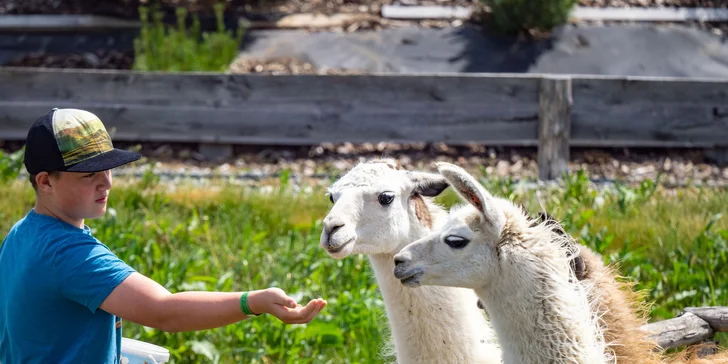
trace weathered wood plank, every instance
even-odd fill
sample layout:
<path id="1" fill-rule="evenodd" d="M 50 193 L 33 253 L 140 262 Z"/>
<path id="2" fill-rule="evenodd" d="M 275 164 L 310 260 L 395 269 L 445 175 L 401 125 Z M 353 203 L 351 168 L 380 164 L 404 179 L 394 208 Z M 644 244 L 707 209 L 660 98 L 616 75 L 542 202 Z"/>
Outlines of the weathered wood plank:
<path id="1" fill-rule="evenodd" d="M 25 14 L 21 15 L 0 15 L 0 30 L 5 31 L 31 32 L 36 31 L 41 31 L 45 32 L 54 31 L 80 31 L 97 30 L 120 29 L 136 29 L 141 26 L 141 22 L 105 16 L 93 15 L 63 14 L 50 15 L 46 14 Z"/>
<path id="2" fill-rule="evenodd" d="M 462 144 L 477 140 L 506 145 L 535 145 L 536 113 L 528 121 L 489 120 L 477 115 L 460 113 L 456 111 L 433 111 L 426 108 L 404 112 L 394 110 L 384 111 L 362 107 L 347 107 L 335 110 L 324 107 L 296 109 L 288 106 L 275 109 L 265 106 L 252 105 L 246 109 L 190 106 L 122 105 L 58 102 L 11 103 L 0 102 L 0 139 L 12 139 L 23 135 L 35 119 L 53 107 L 75 107 L 89 110 L 99 115 L 107 126 L 116 130 L 114 140 L 137 141 L 178 141 L 307 145 L 325 142 L 375 142 L 385 140 L 396 142 L 445 141 L 454 144 Z"/>
<path id="3" fill-rule="evenodd" d="M 164 140 L 251 142 L 308 144 L 323 141 L 390 141 L 407 142 L 443 140 L 452 143 L 479 142 L 494 145 L 538 145 L 539 89 L 541 75 L 484 74 L 430 75 L 365 75 L 347 76 L 289 75 L 281 76 L 202 73 L 151 73 L 120 71 L 0 68 L 0 138 L 20 139 L 33 119 L 52 107 L 81 107 L 106 113 L 105 119 L 117 123 L 118 136 L 132 140 L 151 140 L 154 135 Z M 624 78 L 594 77 L 572 77 L 572 94 L 570 146 L 728 147 L 728 82 L 658 78 Z"/>
<path id="4" fill-rule="evenodd" d="M 517 116 L 524 114 L 519 111 L 521 106 L 537 106 L 539 78 L 534 76 L 495 77 L 476 75 L 362 75 L 343 76 L 331 75 L 235 75 L 208 73 L 192 73 L 188 74 L 111 71 L 74 71 L 36 70 L 24 68 L 0 68 L 0 100 L 50 100 L 87 101 L 156 105 L 191 105 L 246 108 L 250 104 L 269 103 L 273 105 L 356 102 L 375 107 L 407 108 L 407 103 L 427 103 L 428 107 L 438 108 L 443 105 L 447 108 L 456 108 L 476 109 L 487 114 L 491 110 Z"/>
<path id="5" fill-rule="evenodd" d="M 607 7 L 589 7 L 575 6 L 572 11 L 569 18 L 573 21 L 589 20 L 594 21 L 651 21 L 655 22 L 670 21 L 724 21 L 728 20 L 728 9 L 691 7 L 667 8 Z M 474 7 L 454 6 L 439 6 L 435 5 L 413 6 L 389 5 L 384 4 L 381 9 L 381 14 L 383 18 L 416 20 L 427 19 L 470 19 Z"/>
<path id="6" fill-rule="evenodd" d="M 538 114 L 538 77 L 468 77 L 435 75 L 425 76 L 289 76 L 139 73 L 135 72 L 43 71 L 39 72 L 25 69 L 0 69 L 0 138 L 8 138 L 26 129 L 34 119 L 52 107 L 69 107 L 86 108 L 99 114 L 105 122 L 117 128 L 117 138 L 133 140 L 178 140 L 309 144 L 327 141 L 447 141 L 454 144 L 478 141 L 491 141 L 509 145 L 535 145 Z"/>
<path id="7" fill-rule="evenodd" d="M 642 330 L 648 332 L 651 339 L 655 340 L 659 346 L 665 349 L 686 345 L 694 344 L 713 337 L 714 332 L 708 324 L 698 316 L 691 313 L 684 313 L 683 315 L 672 319 L 656 322 L 642 326 Z"/>
<path id="8" fill-rule="evenodd" d="M 685 311 L 694 314 L 707 322 L 714 331 L 719 332 L 728 332 L 728 307 L 723 307 L 709 306 L 707 307 L 688 307 L 683 310 Z"/>
<path id="9" fill-rule="evenodd" d="M 541 80 L 540 89 L 540 114 L 538 129 L 539 133 L 539 143 L 537 159 L 539 178 L 545 180 L 559 178 L 563 173 L 568 171 L 568 162 L 570 158 L 570 146 L 571 108 L 572 104 L 571 85 L 570 76 L 546 76 Z"/>
<path id="10" fill-rule="evenodd" d="M 604 21 L 650 21 L 654 22 L 671 21 L 675 22 L 690 21 L 724 21 L 728 20 L 728 9 L 712 8 L 687 8 L 683 7 L 679 8 L 668 7 L 656 8 L 623 7 L 607 7 L 603 8 L 589 7 L 575 7 L 571 14 L 571 19 L 581 20 Z"/>
<path id="11" fill-rule="evenodd" d="M 680 80 L 620 79 L 598 78 L 575 78 L 572 82 L 574 104 L 572 118 L 572 146 L 590 145 L 601 140 L 607 145 L 622 146 L 665 143 L 674 146 L 690 147 L 694 146 L 711 147 L 728 145 L 728 114 L 725 110 L 728 103 L 728 83 L 715 81 Z"/>

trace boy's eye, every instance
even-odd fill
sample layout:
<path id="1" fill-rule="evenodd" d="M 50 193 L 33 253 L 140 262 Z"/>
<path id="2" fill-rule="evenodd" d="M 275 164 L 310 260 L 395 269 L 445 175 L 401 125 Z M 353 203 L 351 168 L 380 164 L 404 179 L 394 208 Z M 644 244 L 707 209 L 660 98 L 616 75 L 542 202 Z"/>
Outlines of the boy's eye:
<path id="1" fill-rule="evenodd" d="M 93 173 L 90 173 L 84 176 L 85 177 L 89 178 L 94 176 L 95 174 L 95 172 L 91 172 Z"/>

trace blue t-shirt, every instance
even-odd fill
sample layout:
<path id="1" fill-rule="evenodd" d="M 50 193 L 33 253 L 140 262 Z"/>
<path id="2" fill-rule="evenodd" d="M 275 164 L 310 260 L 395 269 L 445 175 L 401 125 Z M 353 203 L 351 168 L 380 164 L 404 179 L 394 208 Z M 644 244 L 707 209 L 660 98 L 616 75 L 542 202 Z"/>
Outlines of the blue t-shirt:
<path id="1" fill-rule="evenodd" d="M 98 308 L 115 287 L 135 271 L 116 256 L 103 244 L 91 235 L 89 228 L 80 229 L 54 217 L 38 214 L 32 210 L 14 225 L 0 247 L 0 363 L 7 364 L 24 363 L 119 363 L 121 339 L 121 319 Z"/>

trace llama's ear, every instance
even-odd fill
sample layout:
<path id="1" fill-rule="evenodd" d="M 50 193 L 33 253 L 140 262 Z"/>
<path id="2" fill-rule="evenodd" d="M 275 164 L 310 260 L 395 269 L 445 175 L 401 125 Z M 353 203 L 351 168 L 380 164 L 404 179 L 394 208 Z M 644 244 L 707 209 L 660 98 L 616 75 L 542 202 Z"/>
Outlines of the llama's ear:
<path id="1" fill-rule="evenodd" d="M 449 185 L 448 181 L 441 175 L 433 173 L 421 172 L 408 172 L 407 174 L 409 178 L 414 184 L 414 193 L 424 196 L 432 197 L 437 196 L 443 192 Z"/>
<path id="2" fill-rule="evenodd" d="M 487 205 L 489 195 L 470 174 L 460 167 L 453 164 L 441 162 L 437 164 L 438 171 L 452 186 L 455 191 L 465 200 L 482 212 L 485 212 Z"/>
<path id="3" fill-rule="evenodd" d="M 493 196 L 471 175 L 462 168 L 458 166 L 448 163 L 441 162 L 437 164 L 438 170 L 447 180 L 460 197 L 475 207 L 476 209 L 484 214 L 485 218 L 500 230 L 503 227 L 505 220 L 504 214 L 495 207 Z"/>

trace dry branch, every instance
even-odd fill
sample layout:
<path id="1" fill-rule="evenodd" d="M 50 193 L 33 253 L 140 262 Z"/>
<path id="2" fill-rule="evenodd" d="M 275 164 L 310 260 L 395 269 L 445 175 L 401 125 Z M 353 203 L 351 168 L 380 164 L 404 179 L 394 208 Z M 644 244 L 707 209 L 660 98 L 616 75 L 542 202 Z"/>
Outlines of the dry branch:
<path id="1" fill-rule="evenodd" d="M 698 315 L 702 320 L 706 321 L 715 332 L 728 332 L 728 307 L 721 307 L 713 306 L 711 307 L 687 307 L 683 311 Z"/>
<path id="2" fill-rule="evenodd" d="M 710 339 L 714 336 L 716 332 L 728 332 L 728 307 L 689 307 L 684 309 L 682 313 L 674 318 L 649 324 L 642 326 L 642 329 L 648 332 L 651 338 L 655 340 L 660 347 L 667 349 L 685 345 L 689 345 Z"/>

